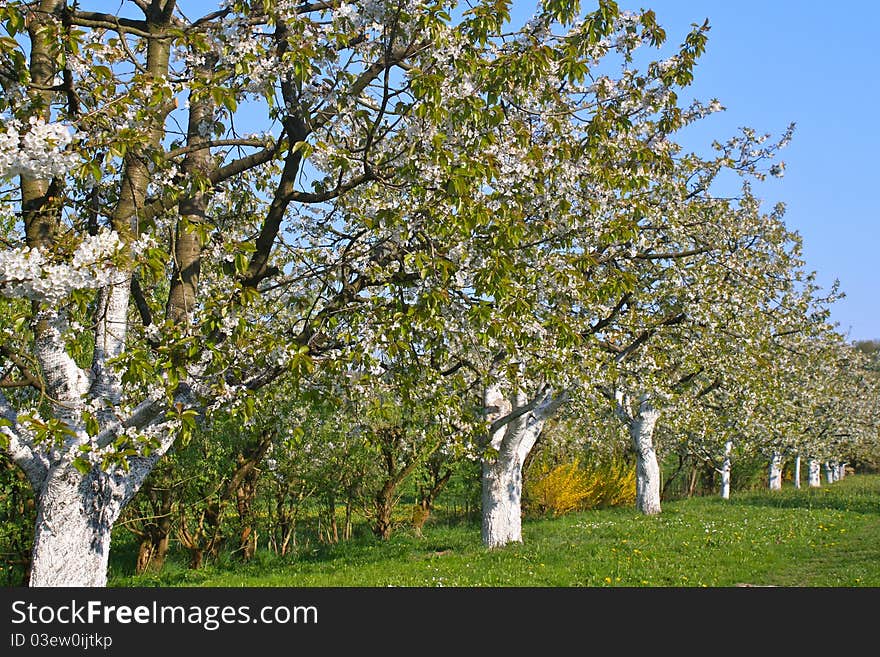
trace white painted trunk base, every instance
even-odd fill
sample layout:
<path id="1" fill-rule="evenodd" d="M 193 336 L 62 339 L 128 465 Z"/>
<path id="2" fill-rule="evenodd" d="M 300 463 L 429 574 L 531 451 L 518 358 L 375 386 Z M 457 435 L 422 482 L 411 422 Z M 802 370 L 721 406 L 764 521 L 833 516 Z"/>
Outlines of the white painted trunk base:
<path id="1" fill-rule="evenodd" d="M 775 452 L 771 458 L 769 469 L 769 486 L 770 490 L 780 490 L 782 487 L 782 455 Z"/>
<path id="2" fill-rule="evenodd" d="M 794 485 L 796 489 L 801 489 L 801 457 L 799 453 L 795 458 L 794 467 Z"/>
<path id="3" fill-rule="evenodd" d="M 810 459 L 808 463 L 808 487 L 815 488 L 821 487 L 820 466 L 818 461 L 814 459 Z"/>
<path id="4" fill-rule="evenodd" d="M 108 489 L 92 474 L 83 476 L 70 465 L 52 471 L 43 490 L 36 523 L 30 587 L 104 587 L 106 583 L 112 525 L 118 515 L 119 506 L 110 495 L 103 495 Z"/>
<path id="5" fill-rule="evenodd" d="M 496 548 L 514 542 L 522 542 L 521 504 L 523 485 L 522 468 L 526 458 L 534 446 L 548 417 L 552 416 L 567 397 L 567 393 L 554 394 L 551 390 L 544 390 L 530 402 L 523 391 L 518 391 L 511 401 L 504 398 L 498 385 L 491 385 L 484 391 L 484 406 L 487 418 L 493 422 L 506 416 L 510 419 L 491 434 L 490 445 L 497 452 L 493 457 L 482 459 L 482 539 L 485 547 Z M 521 415 L 516 412 L 529 406 L 534 407 Z"/>
<path id="6" fill-rule="evenodd" d="M 174 433 L 169 431 L 158 449 L 149 456 L 129 458 L 129 472 L 106 473 L 95 468 L 84 476 L 69 463 L 56 464 L 49 471 L 45 483 L 40 490 L 30 581 L 30 587 L 106 587 L 112 528 L 124 507 L 138 491 L 146 478 L 173 441 Z"/>
<path id="7" fill-rule="evenodd" d="M 643 399 L 640 404 L 638 415 L 634 419 L 630 426 L 630 433 L 637 460 L 637 498 L 636 503 L 638 510 L 647 515 L 655 515 L 661 513 L 660 474 L 660 469 L 653 443 L 653 433 L 660 413 L 653 408 L 649 400 Z"/>
<path id="8" fill-rule="evenodd" d="M 521 464 L 514 459 L 504 462 L 500 458 L 493 463 L 484 462 L 482 473 L 482 539 L 485 546 L 491 548 L 501 547 L 512 542 L 522 542 L 521 500 L 522 492 L 522 479 Z"/>
<path id="9" fill-rule="evenodd" d="M 824 472 L 825 470 L 826 482 L 829 484 L 834 483 L 835 480 L 834 475 L 834 469 L 829 461 L 823 464 Z"/>
<path id="10" fill-rule="evenodd" d="M 722 499 L 730 499 L 731 471 L 731 461 L 732 441 L 727 441 L 725 444 L 725 455 L 720 472 L 721 476 L 721 485 L 720 494 Z"/>

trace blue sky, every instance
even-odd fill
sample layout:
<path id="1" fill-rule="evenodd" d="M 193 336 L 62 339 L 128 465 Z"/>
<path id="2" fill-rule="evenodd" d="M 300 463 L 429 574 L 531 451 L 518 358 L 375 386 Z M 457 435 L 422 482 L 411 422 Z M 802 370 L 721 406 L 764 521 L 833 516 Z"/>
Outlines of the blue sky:
<path id="1" fill-rule="evenodd" d="M 785 202 L 787 225 L 802 234 L 807 268 L 817 272 L 819 283 L 826 288 L 837 278 L 846 297 L 832 306 L 832 321 L 839 322 L 839 331 L 851 339 L 880 339 L 880 306 L 878 296 L 880 257 L 880 132 L 875 124 L 880 106 L 880 2 L 861 0 L 839 3 L 785 0 L 618 0 L 621 9 L 653 8 L 661 25 L 666 29 L 670 46 L 679 44 L 692 23 L 709 19 L 711 27 L 707 49 L 697 68 L 691 94 L 706 101 L 716 96 L 728 110 L 706 119 L 691 148 L 699 148 L 715 138 L 723 140 L 745 125 L 777 136 L 793 121 L 797 126 L 792 143 L 781 153 L 787 167 L 783 180 L 769 179 L 754 190 L 769 203 Z M 584 10 L 591 10 L 595 3 L 584 1 Z"/>

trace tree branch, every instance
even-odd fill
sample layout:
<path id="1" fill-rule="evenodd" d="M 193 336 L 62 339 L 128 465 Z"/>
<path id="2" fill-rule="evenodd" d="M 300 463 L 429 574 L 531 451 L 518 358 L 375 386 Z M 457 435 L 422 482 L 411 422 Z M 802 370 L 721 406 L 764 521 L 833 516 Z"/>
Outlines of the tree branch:
<path id="1" fill-rule="evenodd" d="M 17 413 L 9 404 L 5 396 L 0 390 L 0 417 L 9 424 L 0 426 L 0 432 L 6 439 L 7 445 L 5 450 L 15 464 L 20 467 L 27 477 L 35 493 L 39 495 L 48 472 L 48 460 L 45 455 L 20 434 Z"/>
<path id="2" fill-rule="evenodd" d="M 495 435 L 499 430 L 520 417 L 535 409 L 539 406 L 553 399 L 553 390 L 548 386 L 544 386 L 533 399 L 526 404 L 513 409 L 510 413 L 493 421 L 488 430 L 489 435 Z"/>
<path id="3" fill-rule="evenodd" d="M 156 420 L 165 409 L 164 398 L 156 399 L 148 398 L 135 407 L 127 419 L 123 421 L 117 420 L 110 423 L 103 428 L 94 439 L 98 448 L 108 446 L 116 438 L 119 431 L 129 428 L 141 429 Z"/>
<path id="4" fill-rule="evenodd" d="M 694 255 L 698 255 L 710 252 L 713 250 L 708 247 L 702 247 L 678 252 L 656 253 L 637 253 L 633 258 L 639 260 L 676 259 Z"/>
<path id="5" fill-rule="evenodd" d="M 155 38 L 156 35 L 150 32 L 146 21 L 118 17 L 111 14 L 87 11 L 71 11 L 70 16 L 71 24 L 83 27 L 95 27 L 109 29 L 120 34 L 128 33 L 147 38 Z"/>
<path id="6" fill-rule="evenodd" d="M 616 357 L 616 361 L 621 362 L 626 358 L 642 344 L 652 337 L 661 327 L 674 325 L 683 322 L 686 318 L 686 314 L 683 312 L 668 316 L 652 327 L 643 331 L 630 345 L 620 351 Z"/>
<path id="7" fill-rule="evenodd" d="M 606 317 L 599 320 L 594 324 L 590 326 L 588 334 L 594 334 L 609 325 L 613 320 L 621 311 L 631 298 L 632 293 L 628 292 L 622 296 L 620 300 L 612 310 Z M 586 333 L 581 337 L 586 337 Z"/>
<path id="8" fill-rule="evenodd" d="M 44 392 L 45 388 L 39 377 L 32 371 L 21 357 L 5 345 L 0 345 L 0 353 L 13 363 L 19 371 L 23 378 L 20 385 L 30 385 L 40 392 Z"/>
<path id="9" fill-rule="evenodd" d="M 235 160 L 210 172 L 207 177 L 210 182 L 215 185 L 230 178 L 238 175 L 250 169 L 268 162 L 279 152 L 280 141 L 262 150 Z"/>
<path id="10" fill-rule="evenodd" d="M 209 141 L 205 141 L 195 144 L 189 145 L 172 150 L 165 154 L 165 160 L 169 160 L 200 150 L 217 147 L 232 146 L 249 146 L 258 147 L 262 146 L 270 149 L 274 147 L 272 144 L 267 145 L 267 140 L 263 139 L 249 138 L 231 138 Z"/>

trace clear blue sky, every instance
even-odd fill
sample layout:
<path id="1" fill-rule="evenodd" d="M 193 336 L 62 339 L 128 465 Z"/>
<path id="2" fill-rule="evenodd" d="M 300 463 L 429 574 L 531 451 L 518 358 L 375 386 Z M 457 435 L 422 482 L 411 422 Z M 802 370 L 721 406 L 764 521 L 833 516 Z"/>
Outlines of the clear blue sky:
<path id="1" fill-rule="evenodd" d="M 806 267 L 817 272 L 819 283 L 827 288 L 837 278 L 846 297 L 833 306 L 832 319 L 850 339 L 880 339 L 880 199 L 880 130 L 876 122 L 880 113 L 880 2 L 861 0 L 836 3 L 811 0 L 618 0 L 621 9 L 653 8 L 672 45 L 678 45 L 692 23 L 709 19 L 711 27 L 707 49 L 697 68 L 692 95 L 705 100 L 716 96 L 728 110 L 708 118 L 698 135 L 707 145 L 712 138 L 725 139 L 743 125 L 778 135 L 793 121 L 797 126 L 792 143 L 782 152 L 787 172 L 782 180 L 769 179 L 754 190 L 769 202 L 785 202 L 787 224 L 803 236 Z M 596 3 L 584 1 L 584 10 L 591 10 Z"/>

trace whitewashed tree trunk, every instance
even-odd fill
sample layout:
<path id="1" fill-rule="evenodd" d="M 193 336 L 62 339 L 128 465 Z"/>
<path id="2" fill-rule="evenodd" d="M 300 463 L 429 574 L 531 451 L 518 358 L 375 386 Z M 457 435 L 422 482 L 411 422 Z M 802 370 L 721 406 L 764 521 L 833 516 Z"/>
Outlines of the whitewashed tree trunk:
<path id="1" fill-rule="evenodd" d="M 782 456 L 779 452 L 774 452 L 771 458 L 769 469 L 769 486 L 770 490 L 780 490 L 782 486 Z"/>
<path id="2" fill-rule="evenodd" d="M 638 510 L 647 515 L 655 515 L 661 513 L 660 469 L 653 443 L 653 435 L 660 413 L 653 405 L 649 395 L 641 394 L 635 413 L 630 413 L 628 408 L 629 404 L 625 395 L 617 394 L 617 414 L 628 426 L 630 436 L 636 455 L 637 466 L 636 475 L 636 505 Z"/>
<path id="3" fill-rule="evenodd" d="M 810 459 L 808 465 L 808 487 L 815 488 L 821 487 L 820 466 L 819 462 L 815 459 Z"/>
<path id="4" fill-rule="evenodd" d="M 51 418 L 62 424 L 49 441 L 37 443 L 0 391 L 0 411 L 6 421 L 0 429 L 8 445 L 7 452 L 27 476 L 36 496 L 37 512 L 30 582 L 35 587 L 80 586 L 102 586 L 106 584 L 111 531 L 120 512 L 173 441 L 175 431 L 160 431 L 156 424 L 164 413 L 154 399 L 146 400 L 131 412 L 121 409 L 121 378 L 109 361 L 123 353 L 126 341 L 131 275 L 123 266 L 108 272 L 107 283 L 100 289 L 91 323 L 94 340 L 92 367 L 82 367 L 69 355 L 63 334 L 68 323 L 67 308 L 48 295 L 36 301 L 38 309 L 31 324 L 44 397 L 52 403 Z M 144 153 L 126 155 L 114 210 L 108 214 L 112 228 L 126 244 L 137 234 L 136 224 L 143 208 L 150 179 L 149 163 L 142 154 L 159 147 L 164 133 L 162 126 L 170 108 L 156 111 L 144 125 Z M 38 210 L 33 214 L 22 213 L 29 248 L 54 247 L 54 230 L 63 226 L 62 211 L 47 203 L 50 180 L 36 180 L 21 174 L 21 204 Z M 54 22 L 65 2 L 48 0 L 30 18 L 32 80 L 44 86 L 60 72 L 57 65 Z M 126 456 L 127 471 L 115 465 L 108 472 L 103 471 L 101 449 L 113 450 L 111 444 L 122 429 L 141 429 L 153 426 L 160 444 L 148 457 Z M 142 60 L 146 77 L 164 78 L 168 71 L 171 40 L 151 37 Z M 84 413 L 89 403 L 96 402 L 99 434 L 91 437 L 85 430 Z M 170 26 L 171 14 L 163 18 L 155 11 L 154 22 Z M 52 105 L 45 103 L 46 119 Z"/>
<path id="5" fill-rule="evenodd" d="M 826 482 L 829 484 L 834 483 L 834 478 L 833 469 L 831 463 L 826 461 L 823 465 L 823 468 L 825 472 Z"/>
<path id="6" fill-rule="evenodd" d="M 493 462 L 484 461 L 482 477 L 482 538 L 484 545 L 491 548 L 504 546 L 512 542 L 522 542 L 521 500 L 522 490 L 522 463 L 513 458 L 504 458 L 500 457 Z"/>
<path id="7" fill-rule="evenodd" d="M 136 457 L 129 459 L 129 472 L 116 470 L 112 473 L 103 472 L 97 466 L 83 475 L 67 461 L 53 465 L 49 470 L 39 495 L 38 515 L 36 523 L 30 582 L 31 587 L 106 587 L 108 562 L 112 529 L 123 508 L 140 488 L 146 477 L 174 440 L 170 433 L 161 443 L 160 447 L 148 457 Z"/>
<path id="8" fill-rule="evenodd" d="M 721 478 L 721 488 L 720 493 L 722 499 L 730 499 L 731 471 L 731 455 L 733 442 L 729 440 L 725 442 L 724 458 L 720 472 Z"/>
<path id="9" fill-rule="evenodd" d="M 801 458 L 800 454 L 795 455 L 794 468 L 794 485 L 796 489 L 801 489 Z"/>
<path id="10" fill-rule="evenodd" d="M 492 385 L 487 387 L 484 397 L 484 405 L 487 418 L 491 422 L 489 446 L 491 451 L 482 461 L 482 540 L 485 546 L 491 548 L 501 547 L 513 542 L 522 542 L 522 514 L 521 507 L 523 484 L 522 469 L 525 459 L 535 444 L 547 420 L 567 398 L 566 394 L 555 394 L 549 390 L 543 390 L 530 402 L 522 392 L 517 393 L 511 402 L 505 398 L 499 385 Z"/>
<path id="11" fill-rule="evenodd" d="M 841 463 L 838 467 L 838 474 L 837 479 L 840 480 L 844 478 L 846 473 L 845 470 L 845 463 Z"/>
<path id="12" fill-rule="evenodd" d="M 118 373 L 108 366 L 108 360 L 122 353 L 126 332 L 130 275 L 117 271 L 100 294 L 97 308 L 99 319 L 95 332 L 96 342 L 92 367 L 88 370 L 81 369 L 67 353 L 58 328 L 63 321 L 60 314 L 44 311 L 39 314 L 35 339 L 37 355 L 45 378 L 48 395 L 54 401 L 53 416 L 64 423 L 68 433 L 61 444 L 35 444 L 12 408 L 0 392 L 0 411 L 7 424 L 1 429 L 9 444 L 8 453 L 27 475 L 35 494 L 37 510 L 30 581 L 32 587 L 106 586 L 111 530 L 122 509 L 140 487 L 147 475 L 173 442 L 174 432 L 158 433 L 159 445 L 148 457 L 127 457 L 128 471 L 103 472 L 99 455 L 84 474 L 73 465 L 74 458 L 82 456 L 81 447 L 88 444 L 93 454 L 108 446 L 124 427 L 148 428 L 163 415 L 152 398 L 142 403 L 122 422 L 111 410 L 119 404 L 121 384 Z M 108 412 L 98 414 L 101 430 L 97 436 L 89 436 L 83 426 L 83 410 L 88 399 L 101 400 Z"/>
<path id="13" fill-rule="evenodd" d="M 119 508 L 101 480 L 105 478 L 92 472 L 84 476 L 70 464 L 52 470 L 41 495 L 35 533 L 30 583 L 32 587 L 60 586 L 97 587 L 106 586 L 111 531 L 113 523 L 118 516 Z"/>

